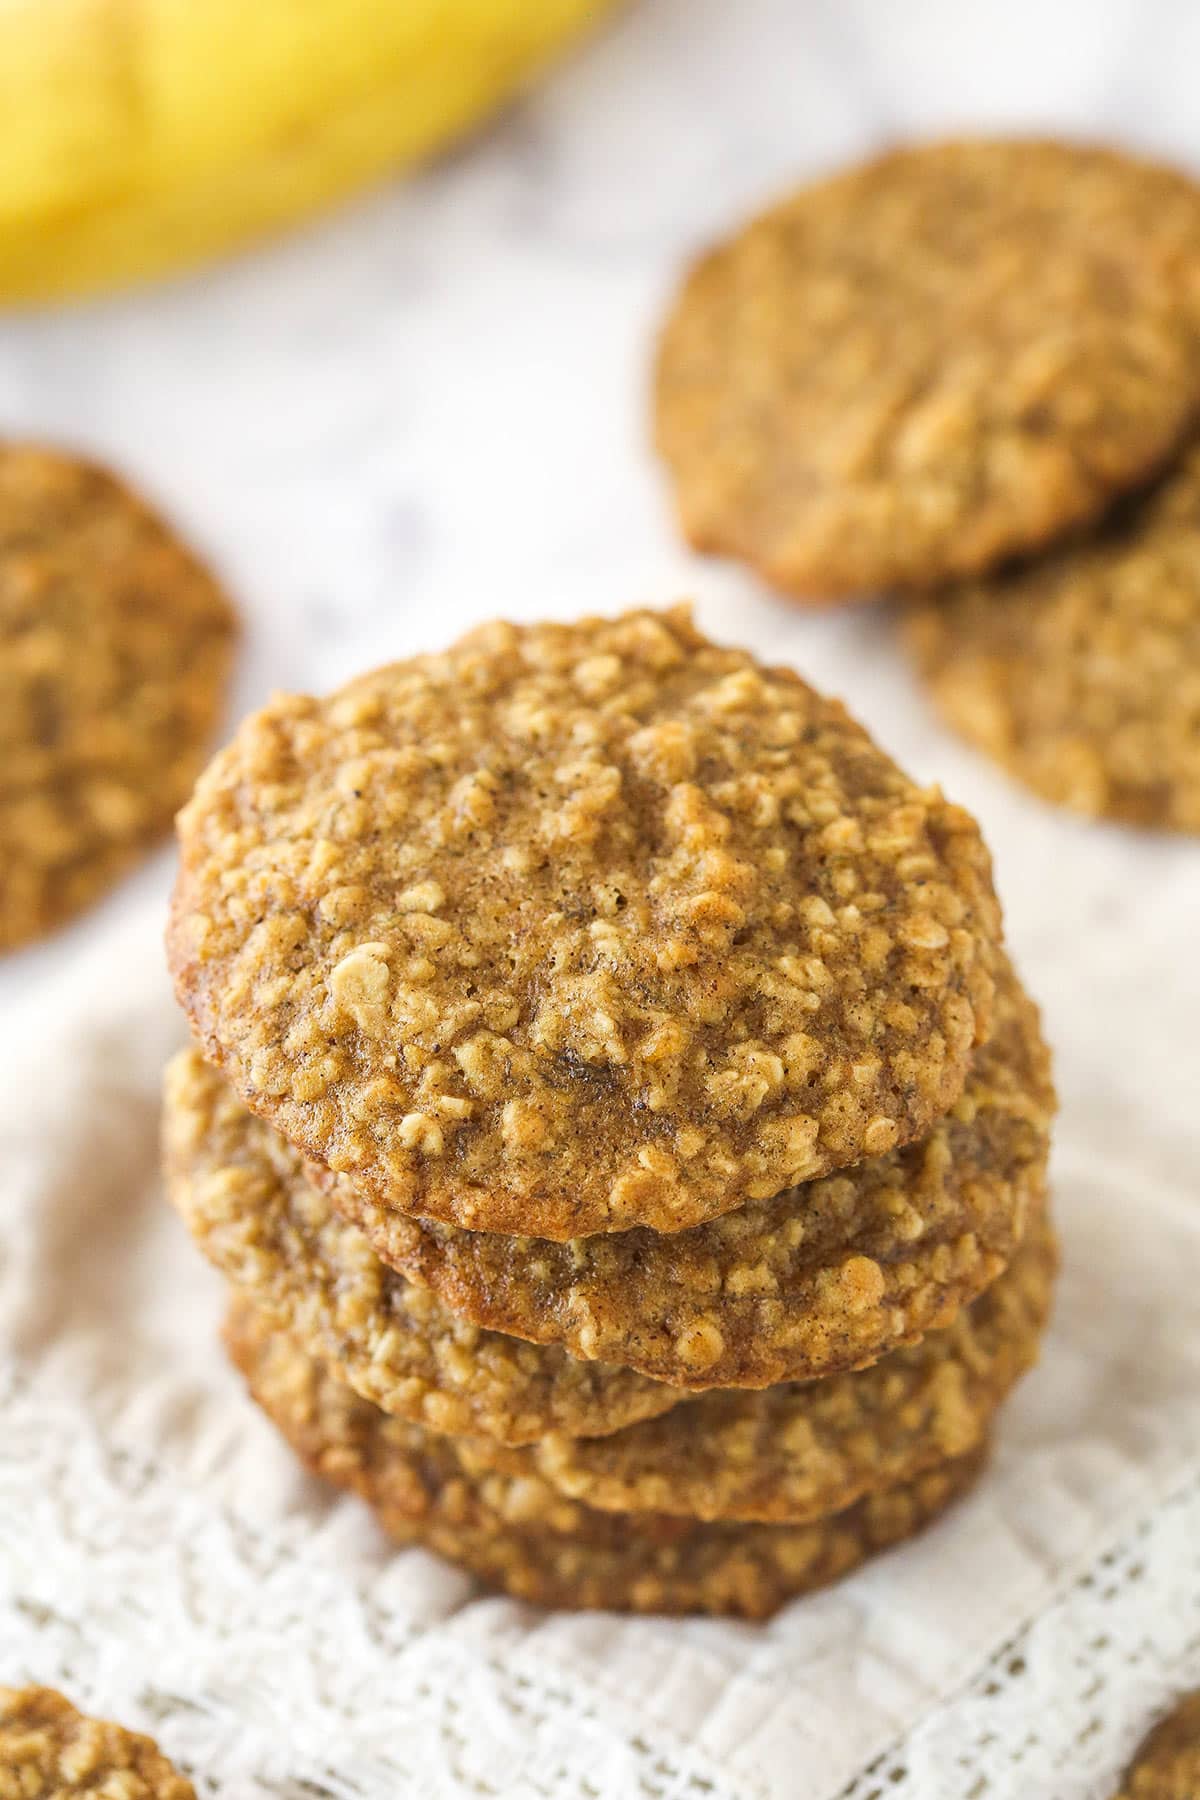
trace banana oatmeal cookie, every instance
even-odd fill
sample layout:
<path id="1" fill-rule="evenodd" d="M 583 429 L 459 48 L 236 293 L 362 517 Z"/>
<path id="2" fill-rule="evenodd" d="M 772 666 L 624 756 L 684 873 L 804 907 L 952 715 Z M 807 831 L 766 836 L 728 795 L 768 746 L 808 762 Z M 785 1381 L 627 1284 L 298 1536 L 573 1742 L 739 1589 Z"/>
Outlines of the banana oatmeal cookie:
<path id="1" fill-rule="evenodd" d="M 1200 1691 L 1188 1696 L 1152 1730 L 1140 1747 L 1114 1800 L 1196 1800 L 1200 1793 Z"/>
<path id="2" fill-rule="evenodd" d="M 928 1471 L 909 1484 L 882 1491 L 833 1517 L 805 1526 L 701 1523 L 657 1514 L 606 1514 L 565 1498 L 535 1476 L 467 1475 L 454 1441 L 384 1414 L 344 1386 L 276 1331 L 260 1323 L 245 1303 L 235 1302 L 226 1327 L 227 1344 L 254 1397 L 309 1468 L 370 1502 L 385 1529 L 400 1542 L 426 1545 L 520 1599 L 557 1607 L 768 1617 L 788 1599 L 839 1578 L 870 1556 L 916 1533 L 970 1487 L 984 1463 L 982 1448 Z"/>
<path id="3" fill-rule="evenodd" d="M 376 1207 L 343 1180 L 331 1190 L 339 1208 L 354 1218 L 381 1259 L 433 1290 L 450 1309 L 477 1324 L 538 1342 L 563 1344 L 576 1358 L 605 1360 L 684 1387 L 763 1386 L 789 1379 L 809 1379 L 858 1367 L 946 1322 L 1000 1273 L 1023 1236 L 1031 1205 L 1042 1193 L 1055 1098 L 1036 1008 L 1007 964 L 1000 964 L 996 1032 L 976 1056 L 964 1095 L 924 1140 L 668 1238 L 645 1229 L 559 1242 L 456 1229 Z"/>
<path id="4" fill-rule="evenodd" d="M 1113 496 L 1151 476 L 1184 438 L 1200 406 L 1196 244 L 1200 239 L 1200 190 L 1180 173 L 1101 148 L 1032 140 L 961 140 L 901 149 L 793 194 L 697 263 L 678 297 L 659 346 L 655 397 L 657 444 L 672 472 L 682 526 L 695 546 L 744 558 L 780 588 L 803 597 L 929 585 L 980 571 L 1100 516 Z"/>
<path id="5" fill-rule="evenodd" d="M 928 597 L 907 620 L 907 638 L 931 693 L 947 721 L 1044 797 L 1090 816 L 1105 816 L 1132 823 L 1200 834 L 1200 445 L 1147 494 L 1121 504 L 1092 537 L 990 579 Z"/>
<path id="6" fill-rule="evenodd" d="M 554 1431 L 581 1437 L 610 1432 L 664 1412 L 687 1396 L 629 1370 L 575 1360 L 558 1346 L 540 1346 L 474 1326 L 446 1309 L 429 1289 L 412 1284 L 377 1259 L 362 1235 L 306 1176 L 303 1161 L 273 1128 L 247 1111 L 224 1078 L 191 1049 L 177 1055 L 167 1072 L 164 1111 L 167 1192 L 203 1252 L 267 1317 L 369 1401 L 439 1432 L 483 1434 L 511 1444 L 531 1443 Z"/>
<path id="7" fill-rule="evenodd" d="M 1056 1264 L 1055 1240 L 1043 1215 L 1005 1273 L 948 1327 L 857 1372 L 801 1385 L 787 1383 L 756 1392 L 712 1391 L 664 1416 L 605 1437 L 580 1440 L 554 1433 L 532 1448 L 512 1452 L 484 1442 L 461 1446 L 463 1463 L 474 1475 L 495 1467 L 517 1475 L 535 1469 L 554 1489 L 604 1511 L 678 1513 L 695 1519 L 803 1523 L 842 1511 L 863 1496 L 910 1481 L 927 1469 L 971 1451 L 986 1440 L 993 1418 L 1017 1381 L 1035 1364 L 1050 1308 Z"/>
<path id="8" fill-rule="evenodd" d="M 470 1326 L 380 1262 L 306 1178 L 298 1158 L 271 1129 L 245 1110 L 219 1074 L 186 1050 L 168 1071 L 164 1125 L 169 1193 L 199 1245 L 258 1312 L 365 1399 L 436 1431 L 535 1446 L 539 1470 L 551 1483 L 604 1509 L 684 1511 L 698 1517 L 794 1517 L 806 1506 L 825 1513 L 836 1503 L 838 1487 L 867 1479 L 886 1455 L 899 1478 L 978 1441 L 1008 1389 L 1033 1362 L 1048 1309 L 1055 1261 L 1052 1234 L 1040 1213 L 1007 1271 L 949 1326 L 867 1370 L 805 1386 L 787 1384 L 756 1393 L 711 1391 L 674 1422 L 659 1419 L 690 1394 L 609 1364 L 576 1361 L 556 1345 L 541 1346 Z"/>
<path id="9" fill-rule="evenodd" d="M 704 639 L 684 609 L 562 624 L 483 626 L 449 650 L 372 672 L 326 700 L 284 696 L 250 719 L 210 766 L 180 817 L 182 863 L 168 939 L 178 994 L 209 1060 L 224 1068 L 245 1102 L 326 1170 L 349 1179 L 381 1209 L 493 1232 L 520 1231 L 558 1240 L 641 1225 L 673 1233 L 922 1136 L 960 1095 L 973 1048 L 988 1032 L 999 921 L 986 850 L 970 816 L 908 780 L 849 716 L 794 675 Z"/>
<path id="10" fill-rule="evenodd" d="M 172 816 L 190 790 L 221 714 L 235 635 L 235 614 L 211 575 L 156 514 L 104 469 L 45 449 L 0 444 L 0 949 L 12 948 L 40 936 L 94 901 L 141 853 L 169 831 Z"/>
<path id="11" fill-rule="evenodd" d="M 193 1784 L 175 1771 L 148 1737 L 83 1716 L 59 1693 L 43 1686 L 20 1689 L 0 1688 L 0 1800 L 196 1800 Z"/>

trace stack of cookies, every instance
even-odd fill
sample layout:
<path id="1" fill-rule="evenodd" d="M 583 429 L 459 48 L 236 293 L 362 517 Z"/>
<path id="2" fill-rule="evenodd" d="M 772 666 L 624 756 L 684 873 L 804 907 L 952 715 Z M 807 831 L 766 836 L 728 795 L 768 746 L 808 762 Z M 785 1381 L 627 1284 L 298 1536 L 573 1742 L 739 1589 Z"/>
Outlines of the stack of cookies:
<path id="1" fill-rule="evenodd" d="M 787 197 L 700 260 L 685 282 L 662 335 L 656 379 L 656 438 L 673 476 L 681 524 L 696 546 L 744 558 L 783 591 L 801 600 L 893 591 L 920 594 L 905 632 L 920 672 L 946 719 L 1046 798 L 1091 815 L 1200 833 L 1200 187 L 1183 173 L 1102 148 L 1044 141 L 969 140 L 898 150 Z"/>
<path id="2" fill-rule="evenodd" d="M 312 1468 L 366 1498 L 396 1538 L 430 1546 L 516 1595 L 555 1605 L 762 1615 L 925 1525 L 977 1477 L 998 1406 L 1037 1353 L 1056 1261 L 1043 1192 L 1053 1092 L 1036 1012 L 1006 958 L 986 849 L 970 816 L 907 779 L 846 713 L 791 674 L 707 641 L 682 610 L 560 625 L 486 626 L 451 649 L 372 672 L 325 700 L 283 697 L 252 718 L 210 766 L 180 818 L 182 866 L 169 929 L 169 960 L 197 1043 L 168 1072 L 165 1133 L 169 1191 L 198 1243 L 234 1288 L 226 1342 L 257 1400 Z"/>

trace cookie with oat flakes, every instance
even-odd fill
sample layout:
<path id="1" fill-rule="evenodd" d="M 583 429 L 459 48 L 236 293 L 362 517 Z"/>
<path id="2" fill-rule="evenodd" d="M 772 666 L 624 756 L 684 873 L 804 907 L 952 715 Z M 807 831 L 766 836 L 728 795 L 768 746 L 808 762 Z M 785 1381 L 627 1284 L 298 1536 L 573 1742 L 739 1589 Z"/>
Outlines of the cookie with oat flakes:
<path id="1" fill-rule="evenodd" d="M 794 193 L 697 262 L 676 301 L 659 345 L 655 394 L 657 444 L 671 471 L 682 528 L 697 547 L 744 558 L 781 589 L 801 598 L 925 586 L 976 573 L 1099 517 L 1114 497 L 1146 479 L 1175 452 L 1200 409 L 1200 311 L 1195 246 L 1200 237 L 1200 189 L 1181 173 L 1102 148 L 1048 141 L 978 139 L 902 148 Z"/>
<path id="2" fill-rule="evenodd" d="M 226 1080 L 192 1049 L 179 1053 L 167 1070 L 163 1125 L 166 1183 L 169 1196 L 204 1254 L 259 1311 L 363 1396 L 385 1410 L 442 1432 L 485 1435 L 512 1444 L 532 1443 L 552 1432 L 582 1437 L 607 1433 L 667 1411 L 687 1396 L 627 1369 L 576 1360 L 556 1345 L 541 1346 L 475 1326 L 451 1311 L 426 1287 L 414 1285 L 379 1261 L 362 1235 L 307 1176 L 302 1158 L 271 1126 L 246 1110 Z"/>
<path id="3" fill-rule="evenodd" d="M 1055 1258 L 1052 1238 L 1040 1209 L 1008 1269 L 948 1327 L 862 1373 L 754 1393 L 712 1392 L 669 1420 L 648 1424 L 692 1397 L 686 1392 L 609 1364 L 575 1360 L 558 1345 L 538 1345 L 471 1326 L 375 1258 L 364 1239 L 305 1178 L 300 1158 L 270 1128 L 245 1110 L 219 1074 L 188 1050 L 168 1070 L 164 1123 L 169 1194 L 203 1251 L 261 1315 L 381 1410 L 445 1433 L 529 1446 L 545 1479 L 596 1506 L 745 1518 L 788 1517 L 849 1502 L 885 1461 L 897 1479 L 978 1442 L 1005 1393 L 1033 1361 L 1049 1304 Z"/>
<path id="4" fill-rule="evenodd" d="M 932 1468 L 912 1481 L 871 1494 L 840 1514 L 802 1526 L 700 1522 L 654 1513 L 605 1513 L 564 1497 L 535 1475 L 471 1474 L 463 1469 L 455 1441 L 386 1415 L 353 1393 L 276 1331 L 258 1321 L 246 1303 L 236 1302 L 228 1317 L 225 1341 L 253 1396 L 311 1471 L 368 1500 L 384 1529 L 401 1543 L 425 1545 L 518 1599 L 565 1608 L 768 1617 L 789 1599 L 836 1580 L 869 1558 L 919 1531 L 971 1487 L 985 1462 L 986 1446 Z"/>
<path id="5" fill-rule="evenodd" d="M 81 1715 L 62 1694 L 45 1687 L 30 1687 L 20 1689 L 0 1688 L 0 1800 L 118 1800 L 196 1800 L 193 1784 L 175 1771 L 148 1737 Z"/>
<path id="6" fill-rule="evenodd" d="M 475 1324 L 539 1342 L 560 1344 L 578 1358 L 599 1358 L 684 1387 L 762 1386 L 857 1368 L 945 1323 L 1008 1264 L 1043 1189 L 1056 1098 L 1037 1012 L 1007 962 L 1000 962 L 994 1036 L 976 1053 L 965 1091 L 950 1112 L 920 1141 L 669 1237 L 644 1229 L 559 1242 L 458 1229 L 379 1207 L 342 1180 L 330 1189 L 339 1209 L 355 1220 L 379 1256 Z M 310 1177 L 327 1183 L 328 1174 L 310 1166 Z"/>
<path id="7" fill-rule="evenodd" d="M 921 674 L 946 721 L 1042 796 L 1088 816 L 1200 834 L 1200 446 L 1195 446 L 1154 488 L 1117 508 L 1094 534 L 1031 563 L 928 597 L 911 611 L 905 633 Z"/>
<path id="8" fill-rule="evenodd" d="M 222 710 L 236 629 L 232 608 L 214 578 L 157 515 L 109 472 L 50 450 L 15 444 L 0 446 L 0 950 L 26 943 L 65 921 L 99 896 L 147 849 L 164 835 L 199 771 Z"/>
<path id="9" fill-rule="evenodd" d="M 679 610 L 561 624 L 484 626 L 451 648 L 368 674 L 325 701 L 285 696 L 249 720 L 208 769 L 180 818 L 182 861 L 167 941 L 178 994 L 208 1059 L 224 1069 L 245 1101 L 334 1177 L 346 1177 L 384 1211 L 558 1240 L 640 1226 L 673 1233 L 922 1136 L 961 1094 L 972 1051 L 989 1029 L 1000 922 L 987 853 L 972 818 L 906 778 L 838 704 L 820 697 L 793 673 L 709 642 Z"/>
<path id="10" fill-rule="evenodd" d="M 1139 1749 L 1114 1800 L 1195 1800 L 1200 1793 L 1200 1691 L 1186 1697 L 1152 1730 Z"/>
<path id="11" fill-rule="evenodd" d="M 986 1441 L 995 1415 L 1016 1383 L 1034 1366 L 1049 1313 L 1057 1256 L 1049 1223 L 1041 1211 L 1008 1269 L 945 1329 L 929 1333 L 916 1345 L 891 1353 L 867 1369 L 804 1384 L 784 1383 L 757 1392 L 713 1390 L 664 1415 L 601 1438 L 573 1439 L 556 1432 L 529 1448 L 511 1452 L 489 1442 L 458 1443 L 464 1466 L 474 1475 L 493 1469 L 517 1475 L 533 1470 L 556 1490 L 602 1511 L 661 1513 L 703 1519 L 803 1524 L 846 1509 L 862 1497 L 914 1479 L 947 1459 L 965 1455 Z"/>

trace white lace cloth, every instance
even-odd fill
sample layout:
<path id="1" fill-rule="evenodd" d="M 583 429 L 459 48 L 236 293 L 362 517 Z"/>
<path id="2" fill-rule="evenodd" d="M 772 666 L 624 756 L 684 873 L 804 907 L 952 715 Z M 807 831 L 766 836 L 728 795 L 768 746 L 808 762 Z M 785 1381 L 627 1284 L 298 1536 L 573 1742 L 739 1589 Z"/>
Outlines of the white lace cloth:
<path id="1" fill-rule="evenodd" d="M 58 1683 L 84 1706 L 145 1728 L 223 1800 L 877 1800 L 1102 1800 L 1153 1713 L 1200 1675 L 1200 846 L 1079 824 L 1028 799 L 931 723 L 875 610 L 817 619 L 769 600 L 748 576 L 688 557 L 670 524 L 644 445 L 645 351 L 664 296 L 688 248 L 798 173 L 863 149 L 886 131 L 1036 119 L 1188 150 L 1194 135 L 1197 13 L 1185 3 L 918 0 L 649 0 L 492 138 L 432 176 L 259 258 L 172 288 L 0 329 L 0 407 L 6 427 L 93 443 L 165 497 L 227 571 L 250 623 L 240 700 L 255 703 L 274 682 L 320 687 L 495 613 L 566 613 L 696 593 L 707 629 L 795 665 L 848 700 L 900 759 L 978 811 L 992 843 L 1018 965 L 1045 1008 L 1064 1103 L 1053 1172 L 1066 1261 L 1057 1318 L 1041 1365 L 1004 1416 L 994 1466 L 975 1496 L 924 1538 L 764 1626 L 543 1615 L 491 1598 L 422 1552 L 390 1553 L 361 1509 L 309 1484 L 244 1397 L 215 1347 L 222 1295 L 158 1193 L 155 1142 L 158 1074 L 180 1031 L 161 971 L 162 862 L 73 930 L 0 972 L 0 1678 Z"/>

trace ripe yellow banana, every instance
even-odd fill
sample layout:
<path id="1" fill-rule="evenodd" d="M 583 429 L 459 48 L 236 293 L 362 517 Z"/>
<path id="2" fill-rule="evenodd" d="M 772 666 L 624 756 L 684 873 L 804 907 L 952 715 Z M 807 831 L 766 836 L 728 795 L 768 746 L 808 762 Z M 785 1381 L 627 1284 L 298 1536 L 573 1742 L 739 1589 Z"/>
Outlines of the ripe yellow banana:
<path id="1" fill-rule="evenodd" d="M 431 151 L 480 119 L 534 73 L 562 44 L 612 6 L 615 0 L 0 0 L 0 303 L 55 298 L 159 274 L 253 239 Z"/>

